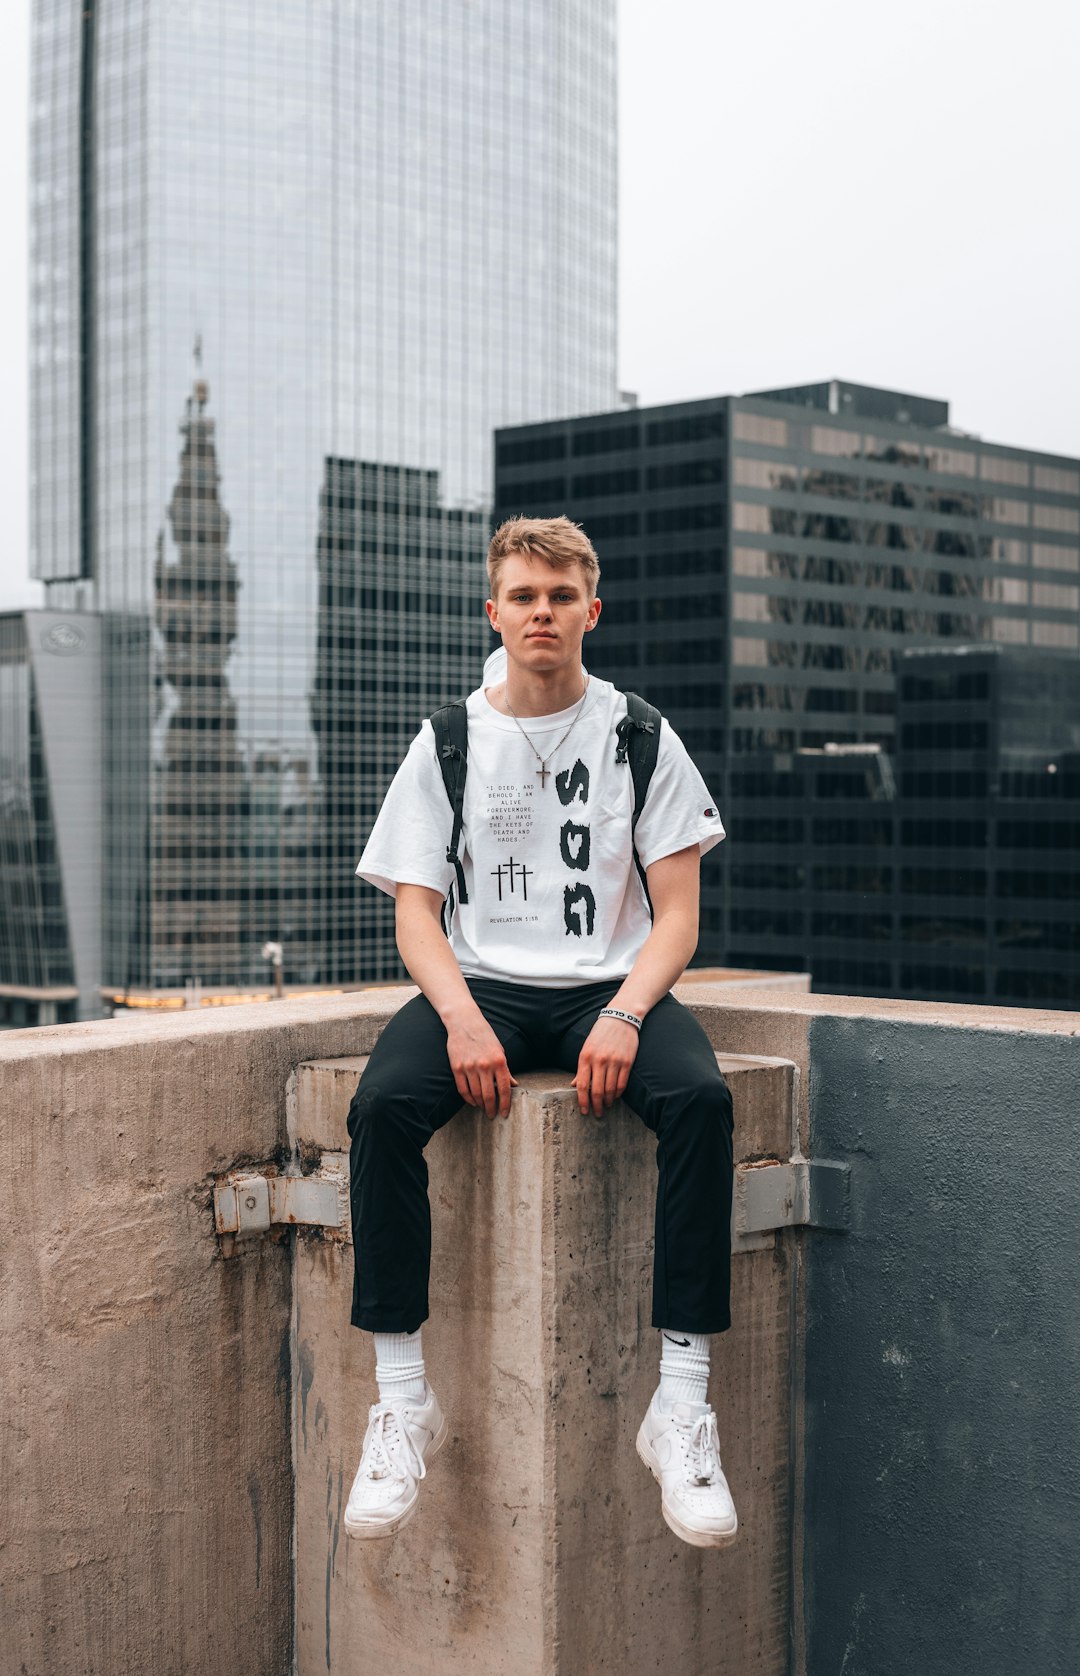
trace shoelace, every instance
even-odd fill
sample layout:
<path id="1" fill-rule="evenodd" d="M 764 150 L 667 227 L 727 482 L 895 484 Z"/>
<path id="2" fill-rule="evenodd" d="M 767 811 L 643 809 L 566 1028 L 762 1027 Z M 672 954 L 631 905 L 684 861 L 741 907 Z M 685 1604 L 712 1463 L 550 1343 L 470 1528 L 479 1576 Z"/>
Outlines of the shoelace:
<path id="1" fill-rule="evenodd" d="M 390 1475 L 403 1479 L 407 1473 L 419 1480 L 427 1476 L 424 1460 L 400 1414 L 389 1404 L 376 1404 L 369 1410 L 369 1422 L 364 1451 L 367 1478 L 381 1479 Z"/>
<path id="2" fill-rule="evenodd" d="M 715 1413 L 710 1409 L 695 1420 L 688 1440 L 689 1462 L 689 1477 L 696 1486 L 703 1487 L 712 1484 L 720 1469 L 719 1445 Z"/>

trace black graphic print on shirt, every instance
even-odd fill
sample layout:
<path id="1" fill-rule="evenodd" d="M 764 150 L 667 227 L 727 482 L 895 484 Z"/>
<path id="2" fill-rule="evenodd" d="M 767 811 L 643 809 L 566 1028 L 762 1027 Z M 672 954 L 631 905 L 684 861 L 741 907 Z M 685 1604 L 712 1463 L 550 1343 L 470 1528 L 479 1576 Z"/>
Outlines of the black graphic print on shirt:
<path id="1" fill-rule="evenodd" d="M 595 928 L 596 902 L 591 886 L 585 881 L 564 884 L 563 909 L 565 934 L 577 937 L 592 937 Z M 560 858 L 570 872 L 589 872 L 591 857 L 591 836 L 589 824 L 568 819 L 561 826 L 559 838 Z M 556 776 L 556 788 L 561 804 L 566 807 L 573 803 L 588 804 L 590 784 L 589 768 L 578 758 L 572 768 Z"/>
<path id="2" fill-rule="evenodd" d="M 524 901 L 528 900 L 527 880 L 533 876 L 533 870 L 518 862 L 511 856 L 507 864 L 500 863 L 492 872 L 492 876 L 497 880 L 499 902 L 503 900 L 504 884 L 512 897 L 519 892 Z"/>
<path id="3" fill-rule="evenodd" d="M 588 770 L 579 758 L 574 764 L 572 768 L 556 775 L 556 787 L 560 802 L 563 806 L 567 806 L 577 798 L 582 804 L 588 801 L 590 778 Z"/>
<path id="4" fill-rule="evenodd" d="M 583 933 L 587 936 L 593 936 L 595 921 L 595 899 L 589 884 L 579 883 L 573 886 L 566 886 L 564 892 L 564 921 L 566 933 L 581 937 Z"/>
<path id="5" fill-rule="evenodd" d="M 500 849 L 505 842 L 510 853 L 497 853 L 496 865 L 489 870 L 497 900 L 489 917 L 490 924 L 526 923 L 539 917 L 506 912 L 530 903 L 530 885 L 553 873 L 562 876 L 562 915 L 564 934 L 576 938 L 592 938 L 596 928 L 596 897 L 587 877 L 592 865 L 591 829 L 584 815 L 589 801 L 591 778 L 588 766 L 578 757 L 572 767 L 554 776 L 559 803 L 567 813 L 557 833 L 557 854 L 540 853 L 556 840 L 551 824 L 536 821 L 537 805 L 532 788 L 503 782 L 488 786 L 486 798 L 487 824 Z M 523 850 L 530 856 L 531 867 L 519 859 Z"/>

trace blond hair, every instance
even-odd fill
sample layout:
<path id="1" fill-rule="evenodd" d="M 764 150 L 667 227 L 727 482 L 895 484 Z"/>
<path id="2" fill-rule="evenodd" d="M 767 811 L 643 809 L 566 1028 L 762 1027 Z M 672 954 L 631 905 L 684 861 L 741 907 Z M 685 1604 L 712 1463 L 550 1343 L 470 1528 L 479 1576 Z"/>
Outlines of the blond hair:
<path id="1" fill-rule="evenodd" d="M 487 567 L 491 597 L 496 599 L 501 572 L 506 559 L 514 554 L 538 558 L 559 569 L 579 566 L 590 598 L 595 595 L 600 575 L 600 566 L 594 547 L 581 527 L 562 515 L 552 518 L 513 518 L 502 523 L 494 533 L 488 548 Z"/>

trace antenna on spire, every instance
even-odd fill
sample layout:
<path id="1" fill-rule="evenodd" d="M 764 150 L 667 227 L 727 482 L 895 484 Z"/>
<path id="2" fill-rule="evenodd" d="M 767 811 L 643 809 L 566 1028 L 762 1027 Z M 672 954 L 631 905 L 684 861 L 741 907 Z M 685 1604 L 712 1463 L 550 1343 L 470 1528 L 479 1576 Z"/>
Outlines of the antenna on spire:
<path id="1" fill-rule="evenodd" d="M 200 377 L 196 377 L 194 384 L 194 397 L 200 411 L 206 406 L 209 395 L 209 387 L 206 381 Z M 201 371 L 202 363 L 202 335 L 200 331 L 196 331 L 194 338 L 193 351 L 194 362 L 197 373 Z"/>

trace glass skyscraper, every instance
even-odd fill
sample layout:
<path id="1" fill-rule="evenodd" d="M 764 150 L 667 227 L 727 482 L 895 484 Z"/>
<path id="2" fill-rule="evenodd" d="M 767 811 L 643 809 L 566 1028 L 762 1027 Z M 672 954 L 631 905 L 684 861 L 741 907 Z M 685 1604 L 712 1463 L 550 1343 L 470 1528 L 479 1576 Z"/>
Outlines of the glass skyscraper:
<path id="1" fill-rule="evenodd" d="M 491 492 L 493 427 L 615 406 L 616 247 L 615 0 L 267 0 L 255 9 L 206 0 L 34 0 L 32 115 L 32 572 L 46 583 L 48 612 L 94 618 L 102 718 L 100 983 L 106 991 L 261 980 L 261 940 L 281 937 L 289 981 L 334 982 L 390 976 L 397 970 L 386 910 L 352 881 L 352 865 L 392 771 L 424 713 L 475 684 L 486 643 L 482 557 Z"/>

